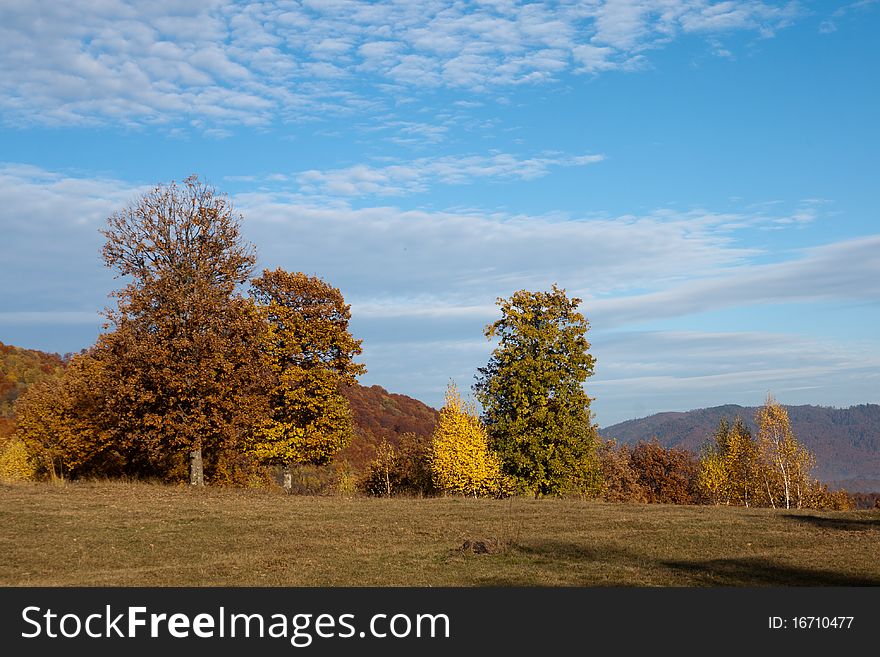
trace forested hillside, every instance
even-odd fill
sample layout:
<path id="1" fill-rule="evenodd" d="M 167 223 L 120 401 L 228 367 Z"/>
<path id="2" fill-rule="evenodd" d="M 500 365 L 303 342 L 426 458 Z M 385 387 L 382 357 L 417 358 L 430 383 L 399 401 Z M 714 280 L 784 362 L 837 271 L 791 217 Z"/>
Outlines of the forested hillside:
<path id="1" fill-rule="evenodd" d="M 9 418 L 12 414 L 12 407 L 14 402 L 27 386 L 43 378 L 56 375 L 62 371 L 64 364 L 63 358 L 57 354 L 52 354 L 34 350 L 24 349 L 0 342 L 0 417 Z"/>
<path id="2" fill-rule="evenodd" d="M 787 407 L 793 431 L 800 441 L 814 453 L 816 458 L 815 476 L 821 480 L 853 491 L 880 490 L 880 404 L 865 404 L 842 409 L 807 405 Z M 680 447 L 698 452 L 711 437 L 722 419 L 742 418 L 753 432 L 757 430 L 754 419 L 757 408 L 735 405 L 726 405 L 683 412 L 666 412 L 620 423 L 601 429 L 602 436 L 630 444 L 655 438 L 665 447 Z"/>
<path id="3" fill-rule="evenodd" d="M 14 431 L 13 403 L 28 386 L 44 378 L 58 375 L 63 370 L 64 360 L 61 356 L 34 350 L 24 349 L 0 342 L 0 439 Z"/>
<path id="4" fill-rule="evenodd" d="M 374 458 L 376 446 L 384 439 L 396 447 L 399 443 L 400 437 L 406 433 L 413 433 L 420 436 L 429 436 L 433 431 L 439 415 L 438 411 L 417 400 L 402 394 L 390 393 L 379 385 L 367 387 L 358 385 L 345 387 L 342 392 L 349 402 L 354 420 L 355 436 L 351 444 L 340 453 L 340 458 L 347 460 L 356 470 L 361 470 Z"/>

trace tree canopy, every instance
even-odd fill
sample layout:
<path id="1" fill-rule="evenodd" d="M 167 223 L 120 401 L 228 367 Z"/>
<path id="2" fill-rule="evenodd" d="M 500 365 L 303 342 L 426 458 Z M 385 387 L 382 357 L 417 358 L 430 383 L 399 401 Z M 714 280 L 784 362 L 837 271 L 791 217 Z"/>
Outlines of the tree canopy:
<path id="1" fill-rule="evenodd" d="M 596 470 L 595 450 L 598 440 L 590 409 L 590 399 L 581 385 L 593 372 L 595 359 L 589 352 L 590 345 L 586 338 L 589 323 L 577 309 L 581 300 L 567 297 L 566 292 L 555 285 L 547 292 L 517 291 L 508 299 L 498 298 L 502 317 L 485 328 L 485 336 L 499 341 L 486 367 L 480 368 L 474 390 L 483 408 L 483 418 L 489 433 L 491 445 L 500 455 L 504 472 L 514 478 L 525 489 L 536 495 L 558 495 L 573 487 L 591 486 L 594 478 L 588 475 Z"/>
<path id="2" fill-rule="evenodd" d="M 352 432 L 351 412 L 340 386 L 354 383 L 357 376 L 365 372 L 365 367 L 353 360 L 361 351 L 361 341 L 354 339 L 348 329 L 351 308 L 346 305 L 340 290 L 315 277 L 300 273 L 287 272 L 279 268 L 272 271 L 266 270 L 252 281 L 251 294 L 266 325 L 262 348 L 272 375 L 268 419 L 254 434 L 248 445 L 251 452 L 265 461 L 287 464 L 291 463 L 320 465 L 326 463 L 350 442 Z"/>
<path id="3" fill-rule="evenodd" d="M 455 385 L 451 383 L 447 389 L 438 424 L 432 439 L 430 461 L 434 485 L 439 491 L 476 497 L 499 494 L 501 486 L 500 458 L 489 448 L 486 431 L 475 411 L 463 401 Z"/>
<path id="4" fill-rule="evenodd" d="M 240 218 L 226 198 L 193 176 L 181 184 L 160 185 L 109 218 L 103 255 L 106 264 L 131 281 L 114 294 L 118 307 L 106 312 L 113 330 L 101 336 L 96 347 L 114 373 L 116 384 L 108 400 L 118 411 L 117 431 L 158 448 L 154 453 L 206 452 L 209 458 L 236 443 L 263 415 L 265 367 L 257 349 L 265 326 L 250 301 L 236 290 L 247 279 L 255 263 L 255 249 L 241 237 Z"/>
<path id="5" fill-rule="evenodd" d="M 757 450 L 763 466 L 760 471 L 763 479 L 763 487 L 771 506 L 783 505 L 788 508 L 795 504 L 799 509 L 803 504 L 810 485 L 810 472 L 814 464 L 814 456 L 796 438 L 791 428 L 787 410 L 774 399 L 772 395 L 768 395 L 764 405 L 756 413 L 756 422 L 759 428 L 757 443 Z"/>

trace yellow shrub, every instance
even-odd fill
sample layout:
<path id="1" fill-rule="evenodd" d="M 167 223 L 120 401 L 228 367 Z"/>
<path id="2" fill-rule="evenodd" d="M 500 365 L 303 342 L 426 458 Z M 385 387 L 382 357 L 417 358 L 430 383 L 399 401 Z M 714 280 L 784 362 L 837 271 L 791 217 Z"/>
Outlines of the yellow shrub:
<path id="1" fill-rule="evenodd" d="M 23 442 L 17 438 L 13 438 L 0 447 L 0 481 L 5 482 L 34 480 L 36 476 L 36 469 Z"/>
<path id="2" fill-rule="evenodd" d="M 445 404 L 441 410 L 438 424 L 433 436 L 430 458 L 432 476 L 435 487 L 443 492 L 473 496 L 498 494 L 501 481 L 501 459 L 489 449 L 486 431 L 473 409 L 466 407 L 454 385 L 450 384 L 447 390 Z"/>

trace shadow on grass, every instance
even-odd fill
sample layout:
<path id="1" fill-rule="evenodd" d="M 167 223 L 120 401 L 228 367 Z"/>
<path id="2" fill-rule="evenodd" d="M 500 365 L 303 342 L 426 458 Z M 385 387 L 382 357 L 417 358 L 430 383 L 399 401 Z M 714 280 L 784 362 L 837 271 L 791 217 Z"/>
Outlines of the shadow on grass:
<path id="1" fill-rule="evenodd" d="M 604 571 L 629 571 L 631 576 L 636 571 L 641 574 L 637 581 L 597 581 L 595 572 L 588 575 L 582 585 L 603 586 L 631 586 L 644 585 L 650 580 L 650 585 L 673 586 L 880 586 L 880 577 L 858 575 L 831 570 L 813 569 L 780 563 L 772 560 L 748 557 L 707 560 L 660 560 L 644 554 L 610 545 L 587 545 L 558 541 L 543 541 L 539 543 L 511 546 L 512 552 L 533 561 L 571 572 L 579 566 L 593 562 Z M 480 585 L 513 586 L 535 584 L 516 577 L 490 576 L 481 580 Z"/>
<path id="2" fill-rule="evenodd" d="M 818 570 L 793 566 L 762 559 L 746 558 L 735 558 L 704 561 L 680 561 L 662 562 L 663 566 L 691 576 L 697 580 L 699 585 L 722 586 L 880 586 L 880 578 L 851 575 L 830 570 Z"/>
<path id="3" fill-rule="evenodd" d="M 831 518 L 813 515 L 791 514 L 785 514 L 783 517 L 787 519 L 806 524 L 810 524 L 816 527 L 827 529 L 854 531 L 865 531 L 873 529 L 880 529 L 880 516 L 875 518 L 861 519 Z"/>

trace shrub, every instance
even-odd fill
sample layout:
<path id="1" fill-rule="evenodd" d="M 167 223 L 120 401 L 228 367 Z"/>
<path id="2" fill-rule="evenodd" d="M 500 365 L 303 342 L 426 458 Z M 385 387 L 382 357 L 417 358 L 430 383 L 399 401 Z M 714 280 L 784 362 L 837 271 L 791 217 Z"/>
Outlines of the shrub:
<path id="1" fill-rule="evenodd" d="M 0 481 L 6 482 L 23 481 L 28 481 L 36 479 L 37 469 L 24 443 L 20 439 L 12 438 L 5 441 L 0 447 Z"/>

